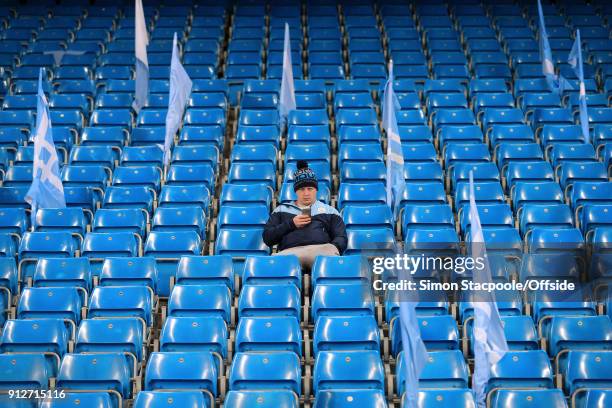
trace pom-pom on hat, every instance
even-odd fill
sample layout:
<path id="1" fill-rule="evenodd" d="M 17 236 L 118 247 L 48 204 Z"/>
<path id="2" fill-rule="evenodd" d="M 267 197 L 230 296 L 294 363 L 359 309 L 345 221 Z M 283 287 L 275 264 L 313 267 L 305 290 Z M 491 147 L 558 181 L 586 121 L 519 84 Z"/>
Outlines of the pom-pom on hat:
<path id="1" fill-rule="evenodd" d="M 297 169 L 294 174 L 294 192 L 301 188 L 309 186 L 318 189 L 318 184 L 316 176 L 313 170 L 308 167 L 307 161 L 303 160 L 299 160 L 297 163 Z"/>

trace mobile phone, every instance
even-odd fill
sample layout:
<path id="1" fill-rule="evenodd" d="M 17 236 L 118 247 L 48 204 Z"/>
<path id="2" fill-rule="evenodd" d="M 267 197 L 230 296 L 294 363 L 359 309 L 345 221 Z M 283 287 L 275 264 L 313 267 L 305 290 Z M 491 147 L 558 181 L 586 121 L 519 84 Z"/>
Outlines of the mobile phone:
<path id="1" fill-rule="evenodd" d="M 306 215 L 310 217 L 311 215 L 311 207 L 307 207 L 309 208 L 304 208 L 300 211 L 302 211 L 302 215 Z"/>

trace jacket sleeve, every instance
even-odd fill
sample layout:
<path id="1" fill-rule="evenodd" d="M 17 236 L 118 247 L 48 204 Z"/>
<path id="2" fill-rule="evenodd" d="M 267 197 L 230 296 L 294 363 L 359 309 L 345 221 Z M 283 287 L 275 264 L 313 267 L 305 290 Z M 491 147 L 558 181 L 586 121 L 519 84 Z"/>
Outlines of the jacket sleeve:
<path id="1" fill-rule="evenodd" d="M 284 236 L 295 229 L 295 225 L 292 220 L 285 221 L 283 222 L 281 218 L 281 213 L 272 213 L 269 219 L 264 227 L 263 235 L 263 239 L 266 245 L 270 247 L 280 243 Z"/>
<path id="2" fill-rule="evenodd" d="M 340 254 L 341 256 L 346 249 L 347 245 L 347 239 L 346 228 L 342 218 L 338 215 L 335 214 L 331 216 L 330 225 L 331 223 L 331 233 L 332 239 L 331 243 L 338 248 Z"/>

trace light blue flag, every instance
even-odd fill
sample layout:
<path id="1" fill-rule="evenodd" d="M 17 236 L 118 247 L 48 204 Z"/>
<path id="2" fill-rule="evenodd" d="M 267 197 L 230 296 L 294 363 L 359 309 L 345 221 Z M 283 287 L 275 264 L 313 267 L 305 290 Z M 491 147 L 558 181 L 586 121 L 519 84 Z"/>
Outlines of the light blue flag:
<path id="1" fill-rule="evenodd" d="M 582 132 L 585 142 L 586 143 L 590 143 L 588 116 L 586 100 L 586 90 L 584 80 L 583 64 L 581 48 L 581 43 L 580 30 L 577 29 L 575 41 L 568 57 L 568 63 L 574 70 L 579 80 L 579 113 Z"/>
<path id="2" fill-rule="evenodd" d="M 540 57 L 542 61 L 542 70 L 551 91 L 559 94 L 563 93 L 565 89 L 573 89 L 572 85 L 561 75 L 556 75 L 554 71 L 554 64 L 552 58 L 552 54 L 547 35 L 543 13 L 540 0 L 538 0 L 539 28 L 540 39 L 539 43 L 540 49 Z"/>
<path id="3" fill-rule="evenodd" d="M 472 382 L 472 387 L 475 394 L 478 408 L 486 408 L 486 386 L 490 378 L 490 367 L 500 361 L 508 350 L 507 344 L 494 293 L 480 291 L 474 295 L 474 372 Z M 473 171 L 469 172 L 469 182 L 470 202 L 469 211 L 471 242 L 471 257 L 475 259 L 481 258 L 485 266 L 480 271 L 477 267 L 473 269 L 473 283 L 485 283 L 492 282 L 491 272 L 487 258 L 483 233 L 475 200 L 473 176 Z"/>
<path id="4" fill-rule="evenodd" d="M 282 124 L 284 127 L 289 112 L 296 109 L 296 103 L 294 83 L 291 49 L 289 25 L 285 23 L 284 39 L 283 62 L 281 87 L 280 91 L 279 112 Z"/>
<path id="5" fill-rule="evenodd" d="M 177 34 L 174 32 L 172 56 L 170 72 L 169 103 L 165 123 L 164 163 L 167 165 L 170 162 L 171 150 L 175 135 L 181 123 L 183 115 L 192 87 L 192 82 L 187 73 L 180 62 L 177 38 Z"/>
<path id="6" fill-rule="evenodd" d="M 399 213 L 401 199 L 406 186 L 404 178 L 404 159 L 402 149 L 402 145 L 398 129 L 395 109 L 398 103 L 393 88 L 393 61 L 389 62 L 389 77 L 384 90 L 383 113 L 383 118 L 382 123 L 387 135 L 386 187 L 387 203 L 391 209 L 395 221 Z"/>
<path id="7" fill-rule="evenodd" d="M 142 0 L 135 0 L 135 55 L 136 61 L 135 94 L 135 98 L 132 105 L 133 109 L 138 113 L 143 106 L 145 106 L 148 96 L 149 68 L 146 48 L 149 42 L 144 13 L 142 4 Z"/>
<path id="8" fill-rule="evenodd" d="M 416 314 L 416 301 L 408 300 L 400 298 L 400 319 L 403 354 L 403 359 L 405 366 L 405 406 L 408 408 L 417 408 L 418 402 L 418 395 L 419 377 L 428 359 L 428 355 L 427 350 L 422 340 Z M 405 274 L 404 279 L 410 280 L 409 274 Z"/>
<path id="9" fill-rule="evenodd" d="M 31 207 L 31 224 L 34 229 L 35 224 L 36 213 L 39 208 L 66 208 L 63 186 L 60 177 L 58 155 L 53 141 L 51 124 L 48 103 L 42 87 L 43 67 L 39 72 L 37 103 L 37 112 L 36 129 L 34 137 L 33 178 L 32 183 L 25 197 L 25 201 L 29 203 Z"/>

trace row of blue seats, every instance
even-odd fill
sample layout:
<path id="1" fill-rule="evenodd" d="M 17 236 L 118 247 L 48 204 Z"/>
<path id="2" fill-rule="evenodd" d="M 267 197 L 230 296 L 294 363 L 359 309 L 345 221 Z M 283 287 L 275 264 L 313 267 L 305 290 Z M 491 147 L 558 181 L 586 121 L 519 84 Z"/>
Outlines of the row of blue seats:
<path id="1" fill-rule="evenodd" d="M 222 374 L 217 371 L 213 355 L 208 352 L 158 352 L 151 354 L 144 377 L 144 390 L 151 391 L 170 387 L 174 390 L 196 388 L 205 394 L 212 406 L 216 397 L 224 397 L 219 381 Z M 57 373 L 57 389 L 82 389 L 106 391 L 119 401 L 134 398 L 133 382 L 137 381 L 125 357 L 118 353 L 99 353 L 95 354 L 66 354 Z M 384 394 L 386 379 L 384 367 L 378 355 L 367 351 L 321 351 L 315 362 L 312 383 L 315 397 L 321 391 L 341 389 L 358 390 L 377 390 Z M 302 386 L 301 368 L 297 356 L 289 352 L 276 352 L 265 354 L 254 352 L 242 352 L 236 354 L 229 372 L 229 390 L 277 389 L 291 391 L 297 400 L 304 390 L 309 398 L 309 388 Z M 497 393 L 504 394 L 498 388 L 533 388 L 543 390 L 553 389 L 553 371 L 544 351 L 511 351 L 492 368 L 492 375 L 487 386 L 488 397 L 492 398 Z M 563 380 L 564 390 L 573 398 L 587 398 L 589 393 L 602 393 L 596 388 L 605 388 L 611 381 L 604 367 L 612 353 L 604 351 L 569 351 L 566 364 L 557 369 Z M 429 352 L 428 363 L 421 374 L 420 382 L 424 388 L 452 388 L 465 390 L 468 386 L 468 368 L 460 353 L 451 351 Z M 0 355 L 2 365 L 10 368 L 11 360 L 20 359 L 22 368 L 8 370 L 15 378 L 8 377 L 2 382 L 6 388 L 26 380 L 40 390 L 49 389 L 48 380 L 56 374 L 46 366 L 44 355 L 38 354 Z M 404 394 L 403 354 L 400 355 L 395 378 L 398 398 Z M 563 401 L 563 396 L 552 392 L 541 396 L 544 400 Z M 97 368 L 93 373 L 89 368 L 93 363 Z M 451 369 L 447 375 L 442 367 Z"/>

